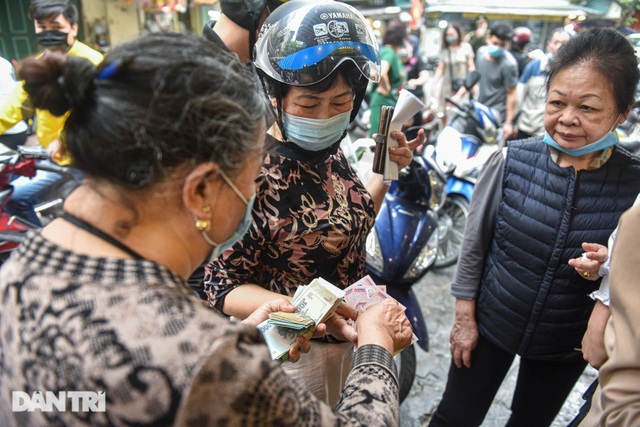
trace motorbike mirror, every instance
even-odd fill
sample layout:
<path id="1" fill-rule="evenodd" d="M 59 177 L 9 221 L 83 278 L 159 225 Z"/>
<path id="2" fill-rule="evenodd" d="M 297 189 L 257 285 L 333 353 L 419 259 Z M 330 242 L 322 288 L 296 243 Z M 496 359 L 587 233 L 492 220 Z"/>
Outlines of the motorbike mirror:
<path id="1" fill-rule="evenodd" d="M 471 88 L 477 84 L 480 78 L 480 73 L 476 70 L 472 70 L 466 77 L 464 83 L 465 88 L 470 92 Z"/>

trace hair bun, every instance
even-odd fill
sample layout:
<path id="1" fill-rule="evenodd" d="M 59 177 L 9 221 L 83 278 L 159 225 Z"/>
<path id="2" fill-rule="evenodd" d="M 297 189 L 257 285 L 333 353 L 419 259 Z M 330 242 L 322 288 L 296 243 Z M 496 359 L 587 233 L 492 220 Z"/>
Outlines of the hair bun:
<path id="1" fill-rule="evenodd" d="M 80 113 L 88 108 L 94 99 L 94 81 L 96 70 L 95 66 L 91 62 L 85 58 L 73 56 L 69 56 L 64 71 L 62 82 L 62 87 L 71 108 L 76 113 Z"/>
<path id="2" fill-rule="evenodd" d="M 61 52 L 45 50 L 40 56 L 33 56 L 22 61 L 18 76 L 25 81 L 25 89 L 29 95 L 31 101 L 36 108 L 47 110 L 55 116 L 61 116 L 71 109 L 82 111 L 93 98 L 93 79 L 95 75 L 95 68 L 91 62 L 84 58 L 66 55 Z"/>

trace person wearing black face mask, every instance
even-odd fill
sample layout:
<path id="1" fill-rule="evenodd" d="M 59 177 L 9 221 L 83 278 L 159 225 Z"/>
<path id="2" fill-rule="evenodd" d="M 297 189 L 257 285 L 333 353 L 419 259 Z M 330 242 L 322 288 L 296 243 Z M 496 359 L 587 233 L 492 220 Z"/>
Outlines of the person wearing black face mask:
<path id="1" fill-rule="evenodd" d="M 76 40 L 78 12 L 75 6 L 68 0 L 33 0 L 29 7 L 28 15 L 34 24 L 36 41 L 46 50 L 62 50 L 66 55 L 85 58 L 97 66 L 102 60 L 102 54 Z M 39 203 L 49 187 L 63 177 L 56 173 L 39 170 L 34 178 L 21 177 L 12 182 L 14 192 L 6 207 L 8 213 L 24 219 L 36 225 L 42 225 L 34 210 L 34 206 Z M 47 111 L 35 108 L 36 135 L 39 144 L 47 148 L 54 162 L 64 165 L 69 164 L 69 159 L 65 156 L 59 140 L 59 135 L 67 116 L 56 117 Z M 0 106 L 0 135 L 27 117 L 28 112 L 33 110 L 27 93 L 22 85 L 17 85 Z"/>

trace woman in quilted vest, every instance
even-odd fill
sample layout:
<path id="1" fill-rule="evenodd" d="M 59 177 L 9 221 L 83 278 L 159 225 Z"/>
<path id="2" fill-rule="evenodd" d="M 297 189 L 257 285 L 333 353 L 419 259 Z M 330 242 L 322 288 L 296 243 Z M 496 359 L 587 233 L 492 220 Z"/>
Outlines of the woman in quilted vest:
<path id="1" fill-rule="evenodd" d="M 441 402 L 431 421 L 430 426 L 476 426 L 481 424 L 500 386 L 516 355 L 520 355 L 519 374 L 513 397 L 509 426 L 547 426 L 551 424 L 586 365 L 581 352 L 581 343 L 594 303 L 588 295 L 598 288 L 599 281 L 588 280 L 595 271 L 576 271 L 568 262 L 583 254 L 582 242 L 606 243 L 621 214 L 631 206 L 640 189 L 640 160 L 618 145 L 616 127 L 625 120 L 632 104 L 639 73 L 633 48 L 622 35 L 612 29 L 592 29 L 567 42 L 559 51 L 549 69 L 543 136 L 511 142 L 489 160 L 474 192 L 460 259 L 451 291 L 456 300 L 455 320 L 450 337 L 452 360 L 446 389 Z"/>

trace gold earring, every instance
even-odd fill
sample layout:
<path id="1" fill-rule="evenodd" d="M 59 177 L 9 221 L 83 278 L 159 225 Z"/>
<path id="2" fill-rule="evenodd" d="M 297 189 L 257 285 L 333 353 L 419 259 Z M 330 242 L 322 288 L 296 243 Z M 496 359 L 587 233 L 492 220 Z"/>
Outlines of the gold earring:
<path id="1" fill-rule="evenodd" d="M 208 219 L 197 219 L 196 217 L 195 224 L 196 228 L 200 231 L 209 231 L 211 227 L 211 221 Z"/>
<path id="2" fill-rule="evenodd" d="M 209 231 L 211 227 L 211 221 L 208 219 L 201 219 L 195 218 L 195 225 L 198 230 L 202 232 L 203 231 Z M 203 206 L 202 208 L 202 212 L 206 214 L 210 213 L 210 207 L 208 206 Z"/>

